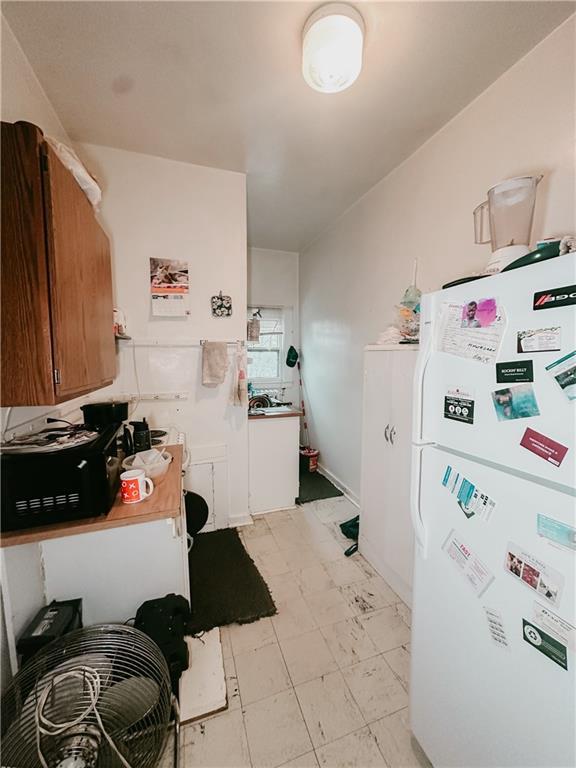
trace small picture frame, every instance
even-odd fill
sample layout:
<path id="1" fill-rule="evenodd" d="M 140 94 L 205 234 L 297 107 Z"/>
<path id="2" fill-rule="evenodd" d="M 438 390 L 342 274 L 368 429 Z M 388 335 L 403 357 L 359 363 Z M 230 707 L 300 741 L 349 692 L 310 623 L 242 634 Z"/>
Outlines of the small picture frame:
<path id="1" fill-rule="evenodd" d="M 231 296 L 223 295 L 221 290 L 218 295 L 211 297 L 211 305 L 212 317 L 219 318 L 232 316 L 232 301 Z"/>

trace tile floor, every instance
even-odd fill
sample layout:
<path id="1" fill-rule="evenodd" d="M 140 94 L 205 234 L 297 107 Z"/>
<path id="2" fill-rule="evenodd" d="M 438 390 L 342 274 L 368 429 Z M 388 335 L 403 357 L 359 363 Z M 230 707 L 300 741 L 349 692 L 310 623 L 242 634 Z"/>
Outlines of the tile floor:
<path id="1" fill-rule="evenodd" d="M 232 625 L 221 630 L 229 706 L 228 710 L 182 728 L 182 768 L 342 768 L 425 768 L 430 764 L 409 733 L 407 704 L 410 643 L 410 610 L 358 553 L 348 560 L 342 552 L 351 543 L 340 534 L 338 523 L 355 515 L 357 510 L 344 498 L 309 503 L 299 508 L 272 513 L 256 520 L 254 525 L 239 529 L 245 545 L 270 587 L 279 613 L 246 626 Z M 172 765 L 167 754 L 162 766 Z"/>

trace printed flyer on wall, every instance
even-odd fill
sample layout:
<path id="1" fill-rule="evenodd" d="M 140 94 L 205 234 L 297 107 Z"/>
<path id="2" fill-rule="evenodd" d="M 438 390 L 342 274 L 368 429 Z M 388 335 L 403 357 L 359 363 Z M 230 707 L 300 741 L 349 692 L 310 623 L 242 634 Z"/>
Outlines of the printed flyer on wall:
<path id="1" fill-rule="evenodd" d="M 576 400 L 576 350 L 570 353 L 546 366 L 546 370 L 554 379 L 568 400 L 572 401 Z"/>
<path id="2" fill-rule="evenodd" d="M 472 299 L 463 305 L 446 302 L 441 307 L 437 333 L 434 342 L 435 348 L 439 351 L 486 364 L 494 362 L 499 350 L 506 325 L 503 312 L 493 297 L 484 299 Z"/>
<path id="3" fill-rule="evenodd" d="M 509 542 L 507 547 L 504 565 L 505 570 L 521 582 L 554 605 L 560 602 L 564 584 L 564 579 L 563 575 L 549 567 L 513 543 Z"/>
<path id="4" fill-rule="evenodd" d="M 576 528 L 568 524 L 538 513 L 537 516 L 537 533 L 541 536 L 547 538 L 550 542 L 570 549 L 576 552 Z"/>
<path id="5" fill-rule="evenodd" d="M 150 290 L 152 305 L 152 315 L 157 316 L 184 316 L 188 314 L 189 274 L 188 263 L 184 261 L 159 258 L 150 258 Z"/>
<path id="6" fill-rule="evenodd" d="M 461 572 L 478 597 L 484 594 L 494 579 L 494 575 L 489 570 L 473 553 L 470 549 L 459 536 L 456 531 L 452 529 L 442 546 L 442 548 Z"/>
<path id="7" fill-rule="evenodd" d="M 495 501 L 486 494 L 481 491 L 471 482 L 464 477 L 449 465 L 446 468 L 442 481 L 442 485 L 448 489 L 451 493 L 456 495 L 458 504 L 467 518 L 476 516 L 485 522 L 489 520 L 496 505 Z"/>

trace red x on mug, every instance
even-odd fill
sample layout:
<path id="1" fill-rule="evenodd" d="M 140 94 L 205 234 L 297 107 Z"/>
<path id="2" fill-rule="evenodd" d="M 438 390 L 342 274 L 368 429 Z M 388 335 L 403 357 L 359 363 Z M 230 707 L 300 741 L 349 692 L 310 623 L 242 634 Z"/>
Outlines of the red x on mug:
<path id="1" fill-rule="evenodd" d="M 149 497 L 152 493 L 154 489 L 154 485 L 151 479 L 146 477 L 144 470 L 130 470 L 122 473 L 120 477 L 121 481 L 121 498 L 124 503 L 137 503 Z"/>

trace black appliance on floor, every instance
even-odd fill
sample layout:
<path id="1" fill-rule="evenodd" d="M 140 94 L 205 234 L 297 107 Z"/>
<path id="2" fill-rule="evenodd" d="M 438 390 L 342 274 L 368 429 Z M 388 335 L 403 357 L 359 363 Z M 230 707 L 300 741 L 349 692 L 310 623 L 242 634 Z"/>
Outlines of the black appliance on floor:
<path id="1" fill-rule="evenodd" d="M 88 429 L 83 425 L 72 425 L 67 427 L 49 428 L 35 434 L 20 436 L 2 445 L 1 468 L 1 528 L 4 532 L 105 515 L 112 505 L 119 487 L 120 459 L 117 454 L 117 435 L 120 425 L 114 424 L 97 431 Z"/>
<path id="2" fill-rule="evenodd" d="M 74 630 L 82 628 L 82 598 L 60 601 L 53 601 L 48 605 L 39 610 L 35 617 L 27 626 L 18 639 L 16 648 L 20 659 L 20 667 L 25 664 L 40 650 L 53 641 Z"/>

